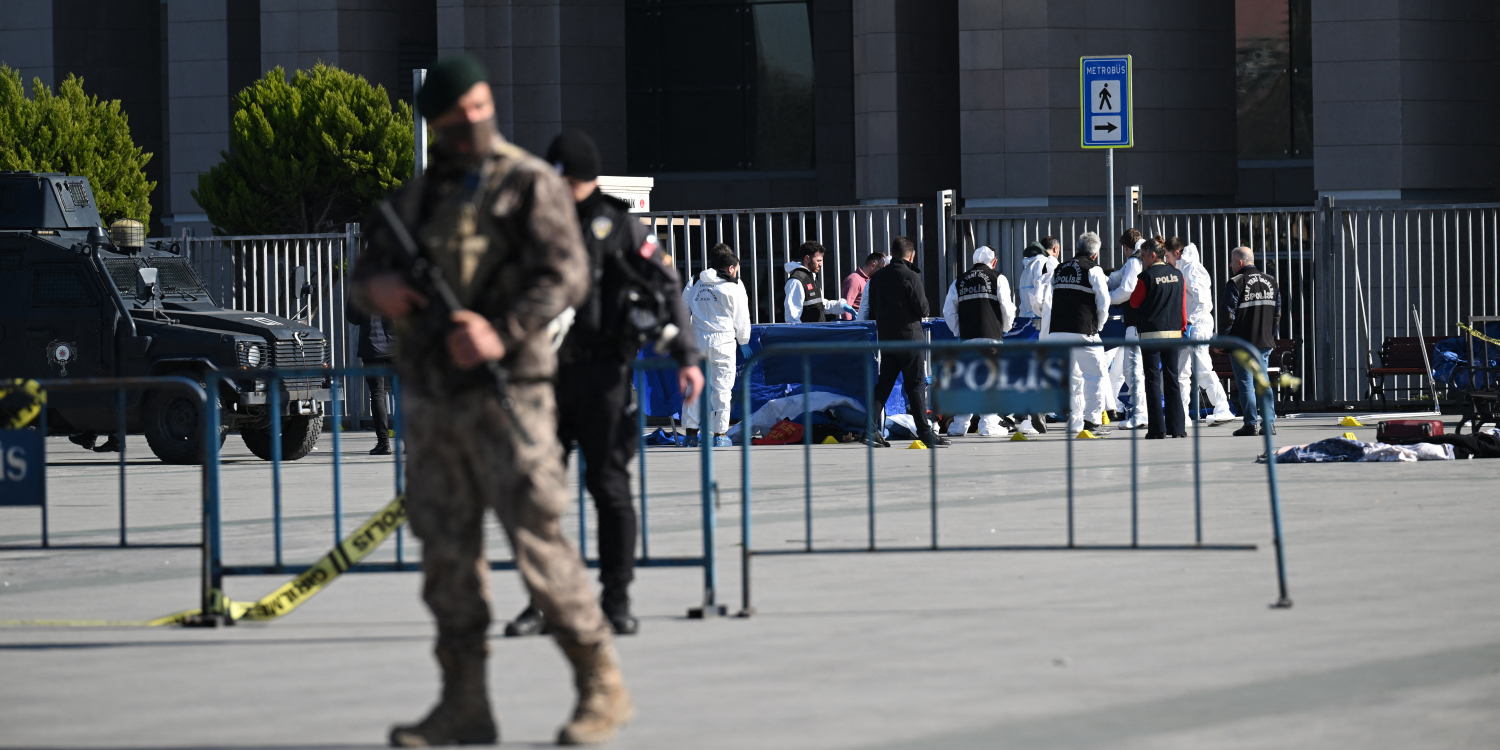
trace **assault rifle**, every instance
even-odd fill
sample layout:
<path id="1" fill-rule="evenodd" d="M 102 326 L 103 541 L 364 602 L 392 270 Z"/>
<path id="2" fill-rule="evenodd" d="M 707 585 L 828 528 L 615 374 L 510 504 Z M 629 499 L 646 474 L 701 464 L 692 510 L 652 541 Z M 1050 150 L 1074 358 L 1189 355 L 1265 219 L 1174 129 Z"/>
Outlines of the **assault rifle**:
<path id="1" fill-rule="evenodd" d="M 465 308 L 444 276 L 441 268 L 427 260 L 404 223 L 387 200 L 379 203 L 379 214 L 391 231 L 405 258 L 406 264 L 404 275 L 408 283 L 428 300 L 426 311 L 429 327 L 443 334 L 453 331 L 452 314 Z M 486 360 L 481 363 L 481 372 L 495 392 L 499 403 L 516 433 L 525 444 L 532 445 L 533 441 L 518 418 L 510 392 L 508 374 L 499 361 Z"/>

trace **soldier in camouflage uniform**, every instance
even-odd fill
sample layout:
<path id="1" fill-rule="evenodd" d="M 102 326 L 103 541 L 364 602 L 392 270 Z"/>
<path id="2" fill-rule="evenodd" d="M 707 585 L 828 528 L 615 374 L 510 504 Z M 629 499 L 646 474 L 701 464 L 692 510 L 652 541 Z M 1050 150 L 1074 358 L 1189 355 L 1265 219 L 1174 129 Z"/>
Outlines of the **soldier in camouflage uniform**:
<path id="1" fill-rule="evenodd" d="M 495 128 L 492 99 L 483 67 L 471 56 L 440 61 L 418 95 L 418 107 L 435 131 L 431 168 L 399 189 L 391 200 L 430 262 L 439 266 L 467 309 L 454 314 L 446 336 L 423 326 L 424 298 L 404 282 L 400 251 L 379 223 L 354 272 L 353 295 L 360 308 L 394 319 L 398 344 L 393 361 L 402 377 L 409 467 L 408 508 L 412 529 L 423 542 L 424 597 L 439 625 L 436 652 L 444 676 L 440 703 L 418 724 L 393 728 L 390 739 L 396 747 L 498 742 L 486 688 L 487 629 L 491 619 L 482 536 L 484 511 L 492 507 L 506 531 L 519 572 L 575 672 L 578 702 L 573 718 L 559 733 L 560 745 L 607 741 L 634 712 L 607 626 L 577 550 L 563 534 L 559 518 L 567 499 L 552 384 L 556 364 L 546 327 L 551 320 L 585 297 L 588 269 L 572 195 L 563 180 L 545 163 L 504 140 Z M 501 408 L 495 390 L 478 374 L 485 360 L 500 360 L 511 377 L 512 414 Z M 533 442 L 525 442 L 515 428 L 520 426 Z"/>

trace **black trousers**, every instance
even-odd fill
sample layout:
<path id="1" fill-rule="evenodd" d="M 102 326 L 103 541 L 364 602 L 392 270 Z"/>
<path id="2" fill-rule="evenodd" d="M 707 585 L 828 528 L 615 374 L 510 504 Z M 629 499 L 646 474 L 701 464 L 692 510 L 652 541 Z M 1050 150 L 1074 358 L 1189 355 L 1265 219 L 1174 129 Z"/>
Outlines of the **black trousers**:
<path id="1" fill-rule="evenodd" d="M 388 441 L 390 433 L 390 417 L 387 396 L 389 390 L 388 379 L 384 377 L 366 377 L 366 383 L 369 394 L 375 432 L 379 443 L 384 443 Z M 365 365 L 371 367 L 389 366 L 390 360 L 384 360 L 364 360 Z"/>
<path id="2" fill-rule="evenodd" d="M 623 597 L 633 577 L 638 522 L 630 492 L 629 463 L 636 454 L 638 438 L 636 418 L 630 385 L 630 368 L 626 363 L 613 359 L 561 364 L 556 389 L 558 409 L 558 437 L 566 451 L 576 444 L 585 462 L 585 484 L 593 498 L 598 517 L 599 577 L 606 598 Z"/>
<path id="3" fill-rule="evenodd" d="M 898 376 L 902 376 L 904 392 L 908 403 L 908 412 L 915 421 L 919 437 L 926 437 L 931 433 L 925 400 L 925 377 L 923 371 L 923 357 L 921 352 L 902 351 L 898 352 L 887 351 L 882 353 L 878 376 L 874 392 L 874 407 L 881 415 Z M 875 429 L 880 430 L 884 423 L 877 420 Z"/>
<path id="4" fill-rule="evenodd" d="M 1180 376 L 1186 363 L 1186 347 L 1170 350 L 1141 350 L 1142 361 L 1145 377 L 1145 391 L 1148 420 L 1148 435 L 1186 435 L 1186 418 L 1181 395 Z M 1163 400 L 1165 400 L 1165 414 L 1163 408 Z"/>

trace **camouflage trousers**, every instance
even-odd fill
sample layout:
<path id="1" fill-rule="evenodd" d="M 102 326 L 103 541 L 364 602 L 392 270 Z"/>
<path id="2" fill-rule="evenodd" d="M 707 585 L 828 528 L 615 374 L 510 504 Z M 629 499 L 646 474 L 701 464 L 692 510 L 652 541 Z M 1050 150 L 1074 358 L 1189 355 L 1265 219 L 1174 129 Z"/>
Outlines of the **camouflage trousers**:
<path id="1" fill-rule="evenodd" d="M 518 569 L 534 603 L 561 639 L 589 645 L 607 641 L 611 636 L 577 549 L 563 533 L 559 515 L 568 504 L 561 447 L 556 438 L 556 403 L 551 383 L 512 384 L 511 389 L 516 414 L 534 443 L 527 446 L 511 429 L 509 419 L 493 397 L 482 391 L 437 400 L 412 392 L 403 399 L 409 471 L 407 494 L 411 529 L 423 541 L 424 599 L 437 619 L 439 650 L 484 651 L 491 614 L 488 586 L 489 570 L 482 544 L 485 509 L 493 509 L 508 537 Z"/>

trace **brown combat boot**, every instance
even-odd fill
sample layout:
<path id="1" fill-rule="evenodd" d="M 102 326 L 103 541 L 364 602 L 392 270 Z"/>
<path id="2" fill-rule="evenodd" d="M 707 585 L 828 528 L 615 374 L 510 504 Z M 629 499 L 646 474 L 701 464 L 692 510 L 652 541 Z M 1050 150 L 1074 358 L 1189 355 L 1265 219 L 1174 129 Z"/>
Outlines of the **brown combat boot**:
<path id="1" fill-rule="evenodd" d="M 443 688 L 440 702 L 422 721 L 414 725 L 397 725 L 391 730 L 390 743 L 393 747 L 423 747 L 471 744 L 496 744 L 499 738 L 498 729 L 493 718 L 487 696 L 486 675 L 486 652 L 482 649 L 459 650 L 440 646 L 435 650 L 443 670 Z"/>
<path id="2" fill-rule="evenodd" d="M 589 645 L 580 644 L 569 638 L 559 637 L 559 643 L 574 669 L 578 701 L 572 720 L 559 731 L 558 745 L 578 745 L 603 743 L 612 738 L 634 715 L 634 709 L 629 692 L 625 686 L 617 655 L 610 641 Z"/>

